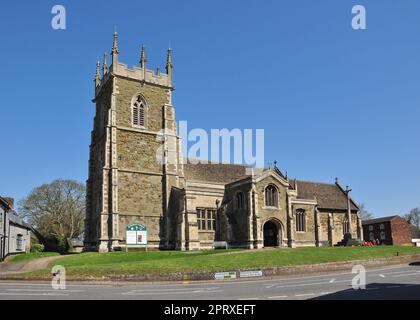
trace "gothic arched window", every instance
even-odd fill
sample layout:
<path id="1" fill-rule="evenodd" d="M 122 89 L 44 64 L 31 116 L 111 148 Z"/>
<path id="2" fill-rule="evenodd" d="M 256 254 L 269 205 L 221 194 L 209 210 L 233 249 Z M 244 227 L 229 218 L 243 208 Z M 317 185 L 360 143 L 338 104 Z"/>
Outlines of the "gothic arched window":
<path id="1" fill-rule="evenodd" d="M 278 205 L 278 192 L 276 187 L 272 185 L 269 185 L 265 190 L 265 205 L 268 207 L 277 207 Z"/>
<path id="2" fill-rule="evenodd" d="M 245 207 L 245 197 L 243 192 L 238 192 L 235 197 L 235 208 L 238 209 L 244 209 Z"/>
<path id="3" fill-rule="evenodd" d="M 296 231 L 299 232 L 306 232 L 306 214 L 305 210 L 301 209 L 300 209 L 296 211 Z"/>
<path id="4" fill-rule="evenodd" d="M 133 127 L 147 128 L 146 127 L 146 113 L 147 107 L 146 109 L 146 104 L 142 96 L 138 96 L 134 102 L 132 108 L 132 123 Z"/>
<path id="5" fill-rule="evenodd" d="M 346 218 L 348 217 L 346 217 L 343 222 L 343 234 L 345 235 L 349 233 L 350 231 L 350 224 L 348 219 Z"/>

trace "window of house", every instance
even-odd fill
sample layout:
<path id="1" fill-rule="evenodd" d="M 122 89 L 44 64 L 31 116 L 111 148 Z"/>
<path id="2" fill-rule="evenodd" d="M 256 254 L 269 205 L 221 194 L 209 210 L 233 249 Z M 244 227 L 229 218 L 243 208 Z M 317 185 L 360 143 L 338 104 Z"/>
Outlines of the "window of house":
<path id="1" fill-rule="evenodd" d="M 382 240 L 386 240 L 386 234 L 383 230 L 380 234 L 380 239 Z"/>
<path id="2" fill-rule="evenodd" d="M 138 96 L 132 107 L 132 123 L 134 127 L 138 127 L 145 128 L 146 126 L 146 104 L 144 100 L 141 96 Z"/>
<path id="3" fill-rule="evenodd" d="M 349 233 L 350 231 L 350 226 L 349 221 L 346 217 L 343 222 L 343 234 L 345 235 Z"/>
<path id="4" fill-rule="evenodd" d="M 16 240 L 16 250 L 19 251 L 23 251 L 23 235 L 19 235 L 21 234 L 17 235 Z"/>
<path id="5" fill-rule="evenodd" d="M 243 192 L 238 192 L 235 197 L 235 203 L 236 209 L 244 209 L 245 207 L 245 197 Z"/>
<path id="6" fill-rule="evenodd" d="M 296 231 L 299 232 L 306 232 L 306 215 L 305 210 L 300 209 L 296 211 Z"/>
<path id="7" fill-rule="evenodd" d="M 197 216 L 198 230 L 203 231 L 215 231 L 216 229 L 216 209 L 197 209 Z"/>
<path id="8" fill-rule="evenodd" d="M 369 235 L 369 240 L 371 241 L 375 241 L 375 237 L 373 232 L 370 232 Z"/>
<path id="9" fill-rule="evenodd" d="M 373 231 L 373 226 L 371 224 L 369 227 L 369 231 Z"/>
<path id="10" fill-rule="evenodd" d="M 384 230 L 385 229 L 385 225 L 383 224 L 380 225 L 380 230 Z"/>
<path id="11" fill-rule="evenodd" d="M 272 185 L 270 185 L 266 188 L 265 193 L 265 203 L 267 207 L 277 207 L 278 205 L 278 192 L 276 187 Z"/>

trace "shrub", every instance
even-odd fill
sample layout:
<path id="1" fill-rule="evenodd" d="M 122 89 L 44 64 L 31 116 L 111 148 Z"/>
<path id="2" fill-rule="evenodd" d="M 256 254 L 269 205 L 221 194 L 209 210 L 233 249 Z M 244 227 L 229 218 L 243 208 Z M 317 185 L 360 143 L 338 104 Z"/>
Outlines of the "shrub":
<path id="1" fill-rule="evenodd" d="M 30 252 L 33 253 L 38 253 L 43 252 L 45 248 L 44 245 L 37 243 L 33 243 L 35 244 L 32 244 Z"/>

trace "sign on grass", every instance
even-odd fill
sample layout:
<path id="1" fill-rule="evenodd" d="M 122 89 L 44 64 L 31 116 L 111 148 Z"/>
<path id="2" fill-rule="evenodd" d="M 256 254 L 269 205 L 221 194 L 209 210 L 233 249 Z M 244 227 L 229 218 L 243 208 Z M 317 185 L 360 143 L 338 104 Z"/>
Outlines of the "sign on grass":
<path id="1" fill-rule="evenodd" d="M 236 279 L 237 275 L 236 276 L 236 272 L 223 272 L 221 273 L 215 273 L 215 280 L 223 280 L 232 279 Z"/>
<path id="2" fill-rule="evenodd" d="M 131 224 L 126 226 L 126 244 L 129 245 L 147 245 L 147 227 L 141 224 Z"/>

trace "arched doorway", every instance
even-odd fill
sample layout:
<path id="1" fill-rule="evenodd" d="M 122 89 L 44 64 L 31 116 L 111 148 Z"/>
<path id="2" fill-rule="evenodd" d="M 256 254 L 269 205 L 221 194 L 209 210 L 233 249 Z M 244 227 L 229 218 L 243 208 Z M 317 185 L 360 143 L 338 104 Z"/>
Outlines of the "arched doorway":
<path id="1" fill-rule="evenodd" d="M 269 221 L 265 223 L 264 228 L 264 247 L 278 247 L 280 242 L 279 242 L 281 230 L 279 228 L 278 224 L 272 221 Z"/>

